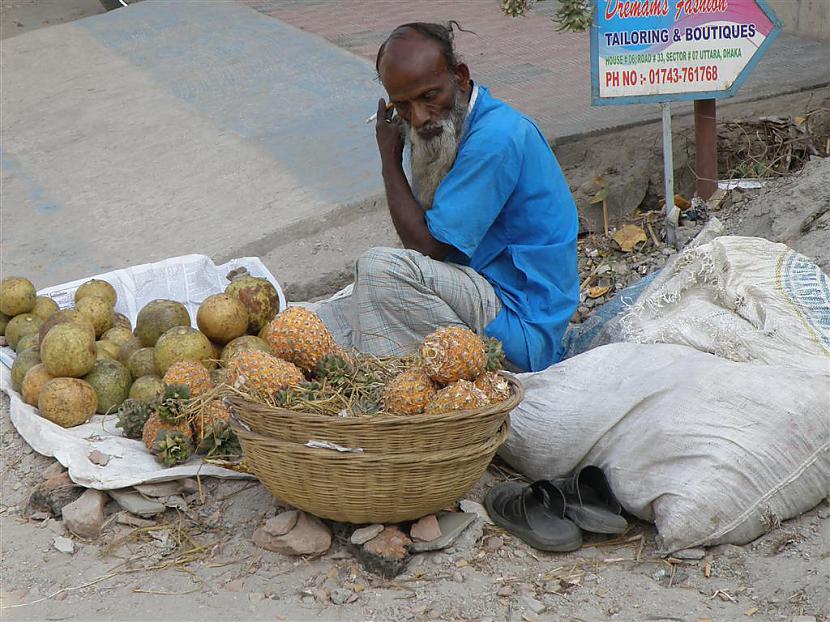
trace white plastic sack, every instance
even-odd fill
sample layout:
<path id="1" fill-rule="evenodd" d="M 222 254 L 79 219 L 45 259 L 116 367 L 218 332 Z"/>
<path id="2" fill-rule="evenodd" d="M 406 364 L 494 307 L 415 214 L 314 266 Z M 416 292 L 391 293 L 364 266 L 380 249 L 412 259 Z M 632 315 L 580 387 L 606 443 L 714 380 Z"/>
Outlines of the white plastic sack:
<path id="1" fill-rule="evenodd" d="M 112 489 L 191 476 L 250 477 L 244 474 L 205 463 L 197 456 L 185 463 L 169 469 L 158 464 L 141 442 L 124 438 L 115 426 L 116 417 L 95 415 L 89 423 L 69 429 L 64 429 L 39 416 L 34 408 L 24 403 L 19 394 L 12 389 L 9 370 L 15 354 L 8 346 L 0 349 L 0 388 L 10 396 L 10 419 L 19 433 L 34 450 L 44 455 L 53 456 L 67 468 L 71 479 L 82 486 L 99 489 Z M 118 300 L 115 310 L 124 314 L 134 323 L 139 310 L 149 301 L 160 298 L 176 300 L 185 304 L 194 323 L 199 304 L 210 295 L 223 292 L 229 281 L 225 277 L 230 271 L 244 267 L 251 275 L 268 279 L 276 287 L 281 309 L 285 308 L 285 299 L 279 284 L 258 257 L 234 259 L 217 267 L 209 257 L 202 255 L 187 255 L 88 277 L 42 290 L 37 294 L 52 297 L 62 309 L 72 306 L 75 290 L 91 278 L 106 280 L 116 289 Z M 95 464 L 88 457 L 95 449 L 110 458 L 106 465 Z"/>
<path id="2" fill-rule="evenodd" d="M 605 342 L 666 343 L 682 344 L 732 360 L 780 365 L 830 364 L 830 282 L 815 263 L 784 245 L 758 238 L 726 236 L 682 252 L 663 270 L 625 313 L 607 325 Z M 817 356 L 811 364 L 806 360 Z"/>
<path id="3" fill-rule="evenodd" d="M 828 495 L 830 426 L 830 373 L 827 366 L 810 369 L 732 362 L 679 345 L 610 344 L 587 352 L 541 372 L 520 375 L 526 398 L 511 415 L 511 434 L 498 453 L 512 466 L 533 480 L 561 476 L 586 463 L 601 467 L 626 510 L 640 518 L 655 523 L 665 551 L 723 543 L 743 544 L 760 536 L 773 518 L 788 519 L 808 510 Z"/>

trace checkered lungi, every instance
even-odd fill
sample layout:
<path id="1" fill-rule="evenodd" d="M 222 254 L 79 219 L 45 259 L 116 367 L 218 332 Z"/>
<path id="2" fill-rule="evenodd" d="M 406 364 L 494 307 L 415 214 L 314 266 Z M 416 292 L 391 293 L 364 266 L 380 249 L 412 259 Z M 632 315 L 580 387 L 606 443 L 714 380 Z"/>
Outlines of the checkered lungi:
<path id="1" fill-rule="evenodd" d="M 487 280 L 471 268 L 431 259 L 416 251 L 392 248 L 372 248 L 358 259 L 355 270 L 355 280 L 351 290 L 317 305 L 315 310 L 333 334 L 339 345 L 378 356 L 398 356 L 413 353 L 423 338 L 439 327 L 454 325 L 465 326 L 480 334 L 501 310 L 501 304 L 493 288 Z"/>

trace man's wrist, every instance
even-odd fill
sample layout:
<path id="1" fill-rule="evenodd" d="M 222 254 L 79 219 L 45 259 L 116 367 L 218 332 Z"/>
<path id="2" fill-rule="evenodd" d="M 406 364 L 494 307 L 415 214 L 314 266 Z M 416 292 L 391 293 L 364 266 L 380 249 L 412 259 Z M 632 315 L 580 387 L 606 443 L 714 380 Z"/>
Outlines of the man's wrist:
<path id="1" fill-rule="evenodd" d="M 382 173 L 384 176 L 398 173 L 403 174 L 403 166 L 401 158 L 385 157 L 381 157 Z"/>

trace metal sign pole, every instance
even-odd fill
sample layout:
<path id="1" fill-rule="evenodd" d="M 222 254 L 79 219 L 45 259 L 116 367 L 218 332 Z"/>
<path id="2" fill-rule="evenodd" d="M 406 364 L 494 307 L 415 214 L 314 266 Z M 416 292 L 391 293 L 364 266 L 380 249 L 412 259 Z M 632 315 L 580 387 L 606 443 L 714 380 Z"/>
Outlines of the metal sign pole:
<path id="1" fill-rule="evenodd" d="M 675 207 L 674 196 L 674 178 L 671 121 L 671 111 L 669 102 L 662 102 L 661 106 L 662 110 L 662 130 L 663 146 L 665 203 L 664 211 L 666 230 L 666 242 L 672 246 L 676 246 L 676 230 L 679 220 L 679 210 Z"/>

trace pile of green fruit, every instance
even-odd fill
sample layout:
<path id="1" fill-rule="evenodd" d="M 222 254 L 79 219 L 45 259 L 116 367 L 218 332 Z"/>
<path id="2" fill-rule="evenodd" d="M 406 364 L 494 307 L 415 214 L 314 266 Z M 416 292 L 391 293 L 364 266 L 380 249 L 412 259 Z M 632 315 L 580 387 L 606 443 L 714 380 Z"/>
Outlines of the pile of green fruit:
<path id="1" fill-rule="evenodd" d="M 207 377 L 211 389 L 224 382 L 224 367 L 233 353 L 268 347 L 256 336 L 279 311 L 279 299 L 275 287 L 268 280 L 244 274 L 233 279 L 224 292 L 205 298 L 198 310 L 195 329 L 186 307 L 174 300 L 152 300 L 139 311 L 134 327 L 125 315 L 115 312 L 117 294 L 112 285 L 104 280 L 93 279 L 81 285 L 75 292 L 73 308 L 62 309 L 50 298 L 37 295 L 34 285 L 25 278 L 11 277 L 0 282 L 0 333 L 17 354 L 11 370 L 12 385 L 26 403 L 37 408 L 41 416 L 63 427 L 71 427 L 86 423 L 94 414 L 125 413 L 147 412 L 136 404 L 147 404 L 151 413 L 164 397 L 166 388 L 185 386 L 195 394 L 204 392 L 206 385 L 202 375 Z M 162 461 L 169 464 L 173 450 L 156 450 L 158 433 L 146 434 L 148 449 Z M 161 417 L 164 422 L 172 421 L 171 417 Z"/>

